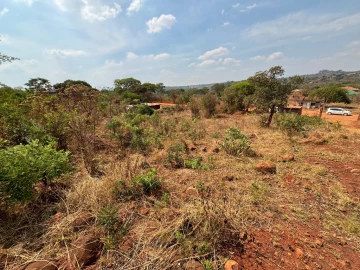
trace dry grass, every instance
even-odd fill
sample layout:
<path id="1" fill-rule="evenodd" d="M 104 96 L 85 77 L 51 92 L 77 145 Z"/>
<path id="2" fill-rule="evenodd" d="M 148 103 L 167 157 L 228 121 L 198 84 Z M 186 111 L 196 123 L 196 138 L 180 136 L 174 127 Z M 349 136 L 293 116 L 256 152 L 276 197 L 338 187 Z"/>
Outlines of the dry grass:
<path id="1" fill-rule="evenodd" d="M 56 205 L 57 211 L 63 213 L 60 219 L 46 226 L 45 231 L 38 241 L 42 241 L 42 248 L 37 252 L 19 245 L 0 251 L 11 256 L 15 256 L 18 262 L 22 262 L 47 258 L 56 259 L 67 254 L 67 247 L 80 234 L 71 228 L 71 224 L 80 212 L 90 212 L 95 218 L 102 207 L 113 205 L 119 209 L 117 214 L 120 218 L 129 221 L 129 229 L 120 242 L 106 249 L 98 263 L 104 266 L 112 262 L 114 269 L 183 269 L 183 264 L 190 259 L 196 259 L 203 262 L 207 260 L 223 264 L 233 250 L 241 250 L 243 244 L 238 241 L 238 233 L 246 231 L 259 230 L 269 232 L 286 228 L 290 225 L 301 224 L 313 230 L 320 230 L 316 227 L 321 223 L 321 230 L 335 230 L 353 240 L 352 246 L 359 250 L 359 203 L 347 193 L 342 184 L 328 169 L 324 164 L 328 161 L 344 162 L 354 156 L 359 157 L 359 150 L 352 155 L 348 152 L 340 153 L 314 145 L 302 143 L 303 137 L 295 137 L 292 141 L 283 133 L 275 129 L 259 128 L 257 115 L 242 116 L 238 115 L 214 119 L 201 119 L 191 128 L 198 130 L 205 129 L 204 137 L 194 141 L 188 135 L 187 131 L 180 131 L 181 125 L 186 121 L 191 121 L 190 112 L 181 112 L 170 116 L 165 114 L 164 119 L 176 119 L 173 123 L 177 122 L 176 132 L 163 139 L 164 149 L 155 151 L 148 155 L 127 154 L 126 158 L 119 160 L 114 156 L 102 156 L 106 160 L 105 175 L 102 179 L 91 178 L 80 169 L 73 177 L 71 187 Z M 140 166 L 142 161 L 146 161 L 152 168 L 156 168 L 162 180 L 162 191 L 148 195 L 143 194 L 130 201 L 120 202 L 115 200 L 113 192 L 116 182 L 120 180 L 129 183 L 138 175 L 148 171 Z M 197 150 L 184 154 L 185 158 L 192 157 L 202 157 L 204 163 L 211 163 L 210 170 L 170 169 L 165 167 L 163 163 L 167 148 L 177 141 L 184 141 L 189 145 L 195 145 Z M 214 154 L 211 149 L 218 147 L 225 130 L 230 127 L 236 127 L 249 136 L 252 149 L 260 156 L 252 158 L 248 157 L 235 158 L 227 155 L 222 151 Z M 346 134 L 349 147 L 359 140 L 358 133 L 344 130 L 323 132 L 320 128 L 321 135 L 328 141 L 327 146 L 340 145 Z M 277 175 L 264 175 L 256 172 L 254 166 L 262 160 L 271 160 L 277 164 Z M 296 158 L 295 162 L 286 163 L 278 162 L 279 155 L 294 153 Z M 190 188 L 196 191 L 190 194 L 186 191 Z M 319 164 L 313 164 L 314 159 L 319 160 Z"/>

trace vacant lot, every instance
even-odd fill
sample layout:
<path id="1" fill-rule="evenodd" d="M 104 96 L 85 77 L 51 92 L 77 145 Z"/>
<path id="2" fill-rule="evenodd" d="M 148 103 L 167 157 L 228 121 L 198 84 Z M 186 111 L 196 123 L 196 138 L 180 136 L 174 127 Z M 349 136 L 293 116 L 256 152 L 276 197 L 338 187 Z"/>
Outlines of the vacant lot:
<path id="1" fill-rule="evenodd" d="M 240 265 L 240 269 L 360 269 L 360 212 L 359 192 L 360 166 L 359 129 L 329 124 L 313 127 L 306 132 L 290 137 L 273 126 L 268 129 L 259 127 L 259 115 L 221 115 L 213 119 L 192 120 L 189 111 L 177 112 L 167 110 L 161 113 L 159 122 L 153 128 L 153 137 L 162 130 L 160 143 L 141 153 L 120 151 L 116 141 L 100 135 L 107 132 L 99 129 L 97 141 L 103 174 L 97 178 L 90 177 L 82 164 L 78 164 L 77 171 L 61 185 L 54 186 L 50 197 L 39 198 L 16 213 L 7 212 L 1 213 L 0 234 L 0 265 L 8 269 L 15 269 L 20 265 L 26 266 L 31 261 L 47 260 L 62 268 L 70 267 L 76 245 L 90 235 L 99 236 L 102 244 L 90 247 L 97 252 L 82 256 L 94 257 L 92 269 L 196 269 L 222 269 L 228 259 L 234 260 Z M 248 138 L 250 149 L 236 156 L 228 154 L 224 144 L 226 132 L 230 127 L 235 127 Z M 273 168 L 258 171 L 255 167 L 264 161 Z M 340 117 L 352 121 L 352 117 Z"/>

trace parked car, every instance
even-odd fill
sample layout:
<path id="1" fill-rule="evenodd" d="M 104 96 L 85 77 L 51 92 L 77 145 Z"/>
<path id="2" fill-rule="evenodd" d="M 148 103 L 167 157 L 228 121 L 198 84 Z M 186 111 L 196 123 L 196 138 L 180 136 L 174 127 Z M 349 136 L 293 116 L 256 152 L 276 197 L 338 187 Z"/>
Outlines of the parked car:
<path id="1" fill-rule="evenodd" d="M 352 113 L 349 111 L 342 108 L 335 107 L 332 107 L 328 108 L 326 113 L 329 115 L 339 115 L 350 116 Z"/>

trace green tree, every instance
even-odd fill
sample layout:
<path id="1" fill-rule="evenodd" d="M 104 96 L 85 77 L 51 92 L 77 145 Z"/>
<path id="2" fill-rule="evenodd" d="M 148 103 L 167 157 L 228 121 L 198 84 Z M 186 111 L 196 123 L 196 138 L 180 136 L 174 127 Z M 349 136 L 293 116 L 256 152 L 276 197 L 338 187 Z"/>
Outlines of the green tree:
<path id="1" fill-rule="evenodd" d="M 32 78 L 24 85 L 28 87 L 26 90 L 30 92 L 48 92 L 50 91 L 52 87 L 49 80 L 46 80 L 48 79 L 37 77 L 39 78 Z"/>
<path id="2" fill-rule="evenodd" d="M 207 94 L 203 96 L 201 101 L 202 105 L 203 110 L 204 109 L 206 118 L 209 118 L 215 115 L 216 111 L 216 106 L 218 103 L 218 99 L 216 95 L 211 93 L 207 93 Z"/>
<path id="3" fill-rule="evenodd" d="M 220 97 L 220 96 L 226 87 L 227 86 L 223 83 L 216 83 L 218 84 L 214 84 L 211 88 L 211 91 L 215 92 L 219 97 Z"/>
<path id="4" fill-rule="evenodd" d="M 311 98 L 317 98 L 321 99 L 326 103 L 333 102 L 340 103 L 344 103 L 348 104 L 352 102 L 351 101 L 347 94 L 346 90 L 343 89 L 335 85 L 332 85 L 324 87 L 315 90 L 308 96 Z"/>
<path id="5" fill-rule="evenodd" d="M 303 82 L 303 78 L 296 76 L 288 78 L 283 78 L 284 73 L 284 69 L 280 66 L 276 66 L 264 71 L 258 72 L 253 76 L 248 78 L 248 81 L 256 87 L 254 95 L 254 103 L 258 111 L 270 111 L 269 116 L 267 121 L 266 126 L 269 127 L 272 121 L 273 116 L 276 110 L 276 107 L 283 107 L 287 104 L 288 96 L 294 88 L 295 89 L 301 83 Z"/>
<path id="6" fill-rule="evenodd" d="M 59 93 L 64 93 L 64 91 L 68 88 L 73 85 L 81 85 L 86 86 L 90 88 L 92 88 L 92 86 L 88 83 L 86 81 L 78 80 L 67 80 L 61 83 L 54 84 L 54 90 Z"/>
<path id="7" fill-rule="evenodd" d="M 138 80 L 131 77 L 132 78 L 116 79 L 114 82 L 115 87 L 115 91 L 116 91 L 120 93 L 127 91 L 134 92 L 136 91 L 133 91 L 136 87 L 141 85 L 141 81 Z"/>
<path id="8" fill-rule="evenodd" d="M 252 96 L 255 92 L 255 86 L 247 81 L 243 81 L 241 82 L 233 83 L 232 85 L 226 88 L 223 92 L 222 99 L 224 103 L 225 108 L 225 112 L 229 113 L 233 113 L 238 110 L 248 110 L 251 105 L 252 97 L 251 99 Z"/>

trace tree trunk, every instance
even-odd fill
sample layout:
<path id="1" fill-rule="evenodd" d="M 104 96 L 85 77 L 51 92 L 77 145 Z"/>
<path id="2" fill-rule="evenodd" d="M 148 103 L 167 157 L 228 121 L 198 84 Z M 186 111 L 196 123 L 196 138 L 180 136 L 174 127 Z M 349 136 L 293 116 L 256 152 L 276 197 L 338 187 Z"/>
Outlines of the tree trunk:
<path id="1" fill-rule="evenodd" d="M 273 116 L 275 112 L 275 105 L 272 105 L 270 112 L 270 113 L 266 126 L 267 127 L 269 128 L 272 121 Z"/>

